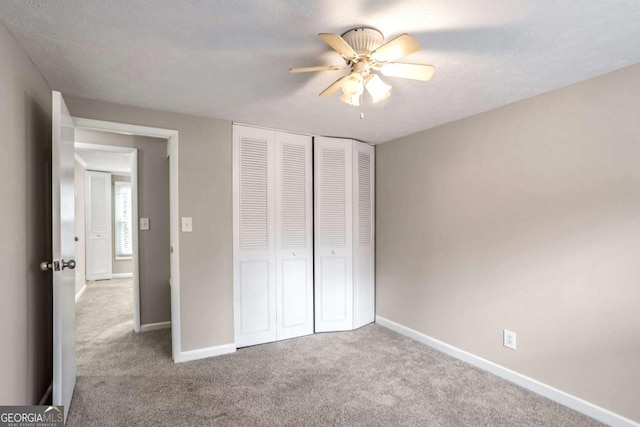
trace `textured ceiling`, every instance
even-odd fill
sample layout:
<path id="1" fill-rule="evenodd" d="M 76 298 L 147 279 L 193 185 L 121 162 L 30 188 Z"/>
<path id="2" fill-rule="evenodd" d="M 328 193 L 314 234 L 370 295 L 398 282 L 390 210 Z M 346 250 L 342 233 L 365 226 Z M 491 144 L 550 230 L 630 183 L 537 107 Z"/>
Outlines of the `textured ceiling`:
<path id="1" fill-rule="evenodd" d="M 640 62 L 640 1 L 634 0 L 446 0 L 422 1 L 398 0 L 271 0 L 267 1 L 83 0 L 0 0 L 0 17 L 54 90 L 75 96 L 238 121 L 245 123 L 323 135 L 352 137 L 376 144 L 513 102 Z M 340 33 L 357 26 L 372 26 L 382 31 L 388 40 L 406 31 L 419 41 L 423 50 L 407 57 L 406 61 L 434 64 L 438 69 L 430 83 L 385 78 L 393 87 L 391 98 L 373 106 L 367 99 L 361 109 L 339 102 L 338 97 L 320 98 L 317 94 L 337 78 L 339 72 L 289 75 L 288 68 L 342 62 L 316 35 L 320 32 Z"/>

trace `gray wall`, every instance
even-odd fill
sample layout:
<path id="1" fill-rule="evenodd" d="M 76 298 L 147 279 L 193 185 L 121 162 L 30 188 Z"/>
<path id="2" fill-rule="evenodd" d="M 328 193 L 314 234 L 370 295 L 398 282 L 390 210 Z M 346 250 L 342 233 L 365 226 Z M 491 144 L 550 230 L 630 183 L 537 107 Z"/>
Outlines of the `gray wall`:
<path id="1" fill-rule="evenodd" d="M 75 215 L 75 235 L 78 239 L 75 244 L 75 259 L 76 263 L 75 274 L 75 288 L 76 296 L 86 283 L 86 263 L 85 250 L 86 246 L 85 235 L 85 169 L 76 159 L 74 173 L 75 195 L 74 201 Z"/>
<path id="2" fill-rule="evenodd" d="M 377 314 L 640 422 L 640 125 L 640 66 L 634 66 L 589 81 L 377 146 L 377 258 Z M 517 332 L 517 351 L 501 346 L 503 327 Z"/>
<path id="3" fill-rule="evenodd" d="M 193 217 L 193 233 L 180 233 L 181 348 L 185 351 L 230 343 L 234 342 L 232 263 L 232 206 L 231 139 L 232 123 L 228 121 L 178 114 L 142 108 L 69 97 L 65 98 L 72 114 L 81 117 L 179 130 L 179 215 Z"/>
<path id="4" fill-rule="evenodd" d="M 0 134 L 2 152 L 0 160 L 0 256 L 3 266 L 0 270 L 0 340 L 2 347 L 0 354 L 0 405 L 38 404 L 51 382 L 52 341 L 51 330 L 52 279 L 50 273 L 39 271 L 38 263 L 51 258 L 50 204 L 51 196 L 50 180 L 51 90 L 15 42 L 2 23 L 0 23 Z"/>
<path id="5" fill-rule="evenodd" d="M 112 273 L 117 274 L 133 273 L 134 269 L 134 264 L 132 259 L 116 259 L 115 248 L 115 182 L 131 182 L 131 177 L 122 175 L 112 174 L 112 242 L 112 266 L 113 264 Z M 168 177 L 167 179 L 167 186 L 161 185 L 157 189 L 166 195 L 167 201 L 169 196 L 168 181 Z M 121 135 L 113 134 L 114 136 L 125 137 L 125 135 Z M 147 252 L 149 248 L 145 248 L 145 252 Z M 166 271 L 167 275 L 169 271 L 167 267 Z M 166 142 L 162 141 L 157 141 L 166 144 Z M 149 185 L 143 186 L 148 189 Z M 157 207 L 162 209 L 162 205 Z M 167 227 L 168 225 L 168 215 L 167 217 Z M 162 317 L 166 317 L 164 312 Z M 170 317 L 165 320 L 170 320 Z M 79 130 L 80 133 L 84 132 Z M 167 210 L 168 208 L 168 202 L 167 203 Z M 167 172 L 167 176 L 168 176 L 168 169 Z"/>
<path id="6" fill-rule="evenodd" d="M 141 325 L 171 320 L 170 311 L 170 291 L 169 282 L 170 274 L 169 261 L 170 257 L 169 210 L 169 169 L 166 140 L 139 136 L 76 129 L 76 140 L 85 143 L 130 147 L 138 149 L 138 206 L 139 218 L 150 218 L 150 230 L 139 232 L 140 301 L 141 309 Z M 113 174 L 112 182 L 124 179 Z M 114 261 L 114 274 L 116 270 L 119 261 Z"/>

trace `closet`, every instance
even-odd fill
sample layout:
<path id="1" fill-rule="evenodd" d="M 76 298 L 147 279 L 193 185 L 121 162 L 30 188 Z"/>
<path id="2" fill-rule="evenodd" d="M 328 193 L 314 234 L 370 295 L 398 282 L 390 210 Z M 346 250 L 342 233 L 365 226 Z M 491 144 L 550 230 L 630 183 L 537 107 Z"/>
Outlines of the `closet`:
<path id="1" fill-rule="evenodd" d="M 240 347 L 313 334 L 313 272 L 312 191 L 312 137 L 263 129 L 234 125 L 233 131 L 234 281 L 235 344 Z"/>
<path id="2" fill-rule="evenodd" d="M 315 187 L 315 332 L 350 330 L 363 326 L 374 321 L 375 313 L 374 256 L 374 177 L 374 147 L 360 142 L 346 139 L 316 137 L 314 141 Z"/>
<path id="3" fill-rule="evenodd" d="M 351 330 L 374 321 L 374 150 L 372 146 L 348 139 L 320 138 L 246 126 L 233 125 L 233 211 L 234 275 L 234 317 L 236 346 L 242 347 L 328 331 Z"/>

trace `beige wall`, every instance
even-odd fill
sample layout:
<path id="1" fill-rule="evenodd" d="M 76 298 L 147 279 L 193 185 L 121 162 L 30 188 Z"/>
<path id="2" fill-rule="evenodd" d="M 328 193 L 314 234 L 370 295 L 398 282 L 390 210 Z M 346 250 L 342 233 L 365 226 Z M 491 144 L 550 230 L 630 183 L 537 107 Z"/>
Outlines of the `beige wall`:
<path id="1" fill-rule="evenodd" d="M 75 288 L 76 296 L 86 283 L 86 264 L 85 249 L 86 245 L 85 236 L 85 169 L 76 159 L 74 173 L 75 195 L 74 201 L 75 215 L 75 235 L 78 239 L 75 244 L 75 259 L 76 263 L 75 274 Z"/>
<path id="2" fill-rule="evenodd" d="M 182 351 L 210 347 L 234 342 L 232 263 L 232 208 L 231 137 L 232 123 L 227 121 L 172 113 L 70 97 L 65 98 L 72 114 L 81 117 L 179 130 L 179 205 L 180 215 L 193 217 L 193 233 L 180 233 L 181 305 L 181 331 Z"/>
<path id="3" fill-rule="evenodd" d="M 167 155 L 167 140 L 140 136 L 76 129 L 76 140 L 85 143 L 129 147 L 136 148 L 138 153 L 138 212 L 140 218 L 150 218 L 150 229 L 146 231 L 139 231 L 140 304 L 141 325 L 171 320 L 169 280 L 170 276 L 169 191 L 169 167 Z M 113 273 L 132 272 L 133 268 L 126 272 L 126 264 L 132 265 L 132 261 L 117 261 L 113 260 Z M 130 180 L 130 178 L 112 174 L 112 186 L 115 181 Z"/>
<path id="4" fill-rule="evenodd" d="M 640 422 L 640 125 L 640 66 L 634 66 L 605 76 L 377 146 L 377 314 Z M 502 347 L 502 329 L 517 331 L 518 351 Z"/>
<path id="5" fill-rule="evenodd" d="M 122 175 L 112 174 L 112 243 L 112 261 L 113 265 L 112 272 L 114 274 L 132 274 L 134 270 L 134 264 L 132 259 L 116 259 L 115 248 L 115 182 L 131 182 L 131 177 Z M 158 189 L 164 193 L 168 199 L 168 181 L 166 186 L 160 185 Z M 111 134 L 117 137 L 129 137 L 128 135 Z M 169 269 L 166 269 L 166 277 L 169 277 Z M 168 316 L 162 315 L 167 318 L 164 320 L 170 320 L 170 315 Z M 78 132 L 81 134 L 86 131 L 79 130 Z M 168 227 L 168 214 L 166 227 Z M 144 187 L 149 188 L 146 184 Z M 168 209 L 168 201 L 167 205 L 166 209 Z M 94 132 L 99 135 L 99 132 Z M 168 178 L 168 169 L 167 172 L 166 170 Z M 158 145 L 162 145 L 160 142 Z"/>
<path id="6" fill-rule="evenodd" d="M 52 330 L 51 318 L 52 290 L 51 273 L 39 271 L 38 263 L 51 258 L 50 227 L 50 191 L 51 90 L 15 42 L 2 23 L 0 24 L 0 148 L 0 233 L 0 257 L 3 266 L 0 270 L 0 338 L 0 405 L 38 404 L 51 382 Z"/>

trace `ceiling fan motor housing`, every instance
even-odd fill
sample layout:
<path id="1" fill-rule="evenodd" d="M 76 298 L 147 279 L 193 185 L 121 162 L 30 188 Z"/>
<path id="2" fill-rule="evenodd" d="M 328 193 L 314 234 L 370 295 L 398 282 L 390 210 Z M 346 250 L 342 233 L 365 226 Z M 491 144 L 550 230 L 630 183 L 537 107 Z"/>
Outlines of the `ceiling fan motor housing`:
<path id="1" fill-rule="evenodd" d="M 341 37 L 360 55 L 369 55 L 374 50 L 382 45 L 384 41 L 384 38 L 381 32 L 372 28 L 362 27 L 350 30 L 344 33 Z"/>

